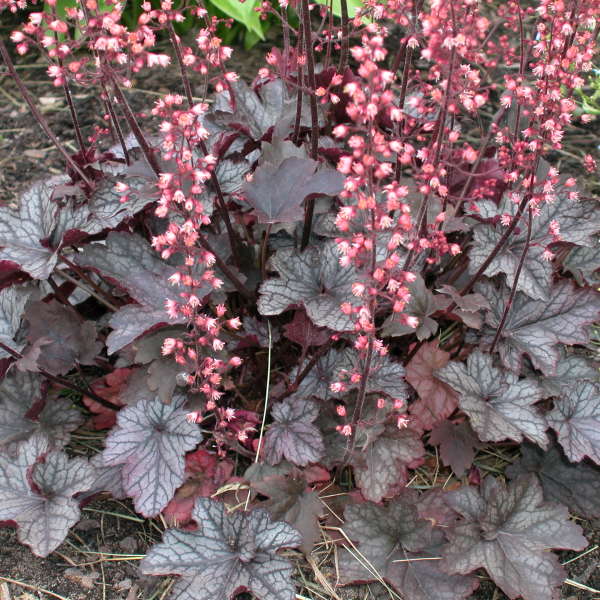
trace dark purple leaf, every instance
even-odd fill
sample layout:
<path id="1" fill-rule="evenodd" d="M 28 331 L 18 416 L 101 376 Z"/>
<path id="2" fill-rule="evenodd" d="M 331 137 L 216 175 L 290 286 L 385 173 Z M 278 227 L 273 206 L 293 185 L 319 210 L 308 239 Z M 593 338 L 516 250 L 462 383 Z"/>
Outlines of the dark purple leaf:
<path id="1" fill-rule="evenodd" d="M 480 311 L 490 309 L 489 303 L 485 297 L 477 293 L 470 293 L 462 296 L 457 289 L 450 285 L 442 285 L 437 291 L 446 295 L 456 304 L 456 308 L 452 312 L 456 315 L 469 327 L 475 329 L 480 329 L 483 322 L 483 317 Z"/>
<path id="2" fill-rule="evenodd" d="M 415 281 L 407 285 L 410 290 L 411 298 L 405 310 L 405 314 L 419 318 L 419 323 L 416 329 L 402 323 L 393 315 L 388 318 L 383 325 L 382 335 L 386 336 L 397 337 L 406 335 L 415 334 L 419 340 L 424 340 L 435 334 L 438 328 L 437 322 L 430 317 L 447 303 L 447 299 L 441 296 L 436 296 L 427 288 L 423 279 L 421 276 L 417 276 Z"/>
<path id="3" fill-rule="evenodd" d="M 0 453 L 0 520 L 12 520 L 17 523 L 19 541 L 31 547 L 32 551 L 39 556 L 46 557 L 64 541 L 70 528 L 79 520 L 80 512 L 77 501 L 72 498 L 75 494 L 86 491 L 92 485 L 94 477 L 93 469 L 84 458 L 69 459 L 65 453 L 55 451 L 48 453 L 48 443 L 43 436 L 36 435 L 19 444 L 15 458 Z M 42 455 L 46 455 L 42 462 L 36 462 Z"/>
<path id="4" fill-rule="evenodd" d="M 436 445 L 440 445 L 440 453 L 442 460 L 445 465 L 450 466 L 457 477 L 461 477 L 471 466 L 476 453 L 476 449 L 480 446 L 479 440 L 467 422 L 460 423 L 456 423 L 446 420 L 436 425 L 431 432 L 429 440 L 430 444 Z"/>
<path id="5" fill-rule="evenodd" d="M 83 252 L 77 255 L 76 262 L 81 266 L 93 269 L 102 275 L 113 280 L 131 296 L 138 303 L 124 306 L 113 314 L 109 322 L 114 331 L 107 338 L 108 353 L 111 354 L 122 348 L 150 329 L 170 322 L 165 307 L 165 299 L 181 301 L 177 291 L 169 284 L 168 279 L 177 269 L 160 260 L 159 256 L 144 239 L 134 234 L 111 232 L 106 239 L 106 244 L 94 244 L 86 246 Z M 200 296 L 209 291 L 207 287 L 196 292 Z M 181 319 L 172 319 L 170 323 L 178 323 Z"/>
<path id="6" fill-rule="evenodd" d="M 352 283 L 356 282 L 357 275 L 353 267 L 340 267 L 338 246 L 333 240 L 324 244 L 319 248 L 309 247 L 302 254 L 291 248 L 279 249 L 271 259 L 271 267 L 278 272 L 281 277 L 269 279 L 262 283 L 259 290 L 258 310 L 263 315 L 269 316 L 280 314 L 293 304 L 303 304 L 311 320 L 318 326 L 323 326 L 338 331 L 352 330 L 354 320 L 340 310 L 342 302 L 350 302 L 356 305 L 360 301 L 352 295 Z"/>
<path id="7" fill-rule="evenodd" d="M 329 340 L 330 334 L 326 328 L 320 328 L 315 326 L 307 316 L 305 311 L 301 310 L 297 310 L 294 314 L 292 321 L 284 326 L 285 336 L 288 340 L 292 341 L 301 346 L 304 351 L 313 346 L 321 346 Z M 244 320 L 245 329 L 247 330 L 246 324 L 248 320 Z"/>
<path id="8" fill-rule="evenodd" d="M 451 354 L 439 348 L 439 343 L 435 341 L 424 344 L 418 351 L 408 364 L 406 368 L 406 379 L 417 392 L 419 397 L 416 401 L 410 404 L 409 411 L 415 426 L 427 430 L 432 428 L 438 421 L 448 418 L 458 406 L 458 395 L 450 386 L 438 379 L 435 375 L 435 371 L 447 365 Z"/>
<path id="9" fill-rule="evenodd" d="M 46 398 L 42 379 L 38 374 L 14 372 L 5 377 L 0 384 L 0 448 L 6 444 L 27 438 L 37 431 L 45 433 L 54 448 L 59 448 L 67 444 L 70 438 L 69 434 L 83 424 L 84 419 L 80 412 L 73 408 L 68 400 L 60 398 Z M 37 409 L 34 417 L 30 413 L 35 406 Z"/>
<path id="10" fill-rule="evenodd" d="M 567 198 L 564 188 L 558 186 L 556 191 L 559 199 L 554 202 L 545 202 L 540 205 L 540 214 L 535 216 L 532 222 L 532 231 L 530 244 L 517 286 L 518 290 L 537 300 L 545 300 L 551 295 L 551 287 L 552 265 L 542 257 L 543 252 L 553 240 L 549 232 L 550 223 L 555 220 L 560 226 L 561 241 L 568 242 L 590 247 L 594 245 L 593 235 L 598 229 L 595 216 L 598 209 L 598 203 L 594 200 L 573 201 Z M 518 207 L 512 200 L 510 194 L 505 194 L 499 206 L 492 201 L 486 200 L 477 203 L 480 216 L 491 221 L 475 225 L 474 230 L 474 242 L 469 255 L 469 272 L 475 273 L 490 253 L 502 235 L 505 227 L 498 221 L 501 215 L 514 215 Z M 501 272 L 506 275 L 508 284 L 512 285 L 517 267 L 527 240 L 527 217 L 523 217 L 519 232 L 511 236 L 510 240 L 501 249 L 485 272 L 489 278 Z"/>
<path id="11" fill-rule="evenodd" d="M 597 271 L 600 269 L 600 244 L 596 241 L 595 246 L 590 248 L 578 246 L 574 247 L 569 253 L 563 263 L 563 268 L 573 275 L 578 284 L 582 286 L 586 284 L 597 287 L 600 276 Z"/>
<path id="12" fill-rule="evenodd" d="M 560 348 L 560 357 L 557 364 L 556 374 L 540 376 L 538 381 L 545 397 L 560 396 L 563 388 L 570 388 L 580 381 L 585 381 L 598 382 L 600 376 L 600 372 L 597 365 L 596 365 L 584 356 L 575 354 L 566 354 L 564 348 Z"/>
<path id="13" fill-rule="evenodd" d="M 398 429 L 395 415 L 391 413 L 391 402 L 387 401 L 385 408 L 377 409 L 374 400 L 370 398 L 365 406 L 362 417 L 356 427 L 353 439 L 342 434 L 335 428 L 342 423 L 333 406 L 324 404 L 318 423 L 324 436 L 326 452 L 322 462 L 329 468 L 343 464 L 349 464 L 353 467 L 357 485 L 365 498 L 378 503 L 382 498 L 394 495 L 398 487 L 405 485 L 408 480 L 408 467 L 414 468 L 422 462 L 425 451 L 419 435 L 410 429 Z M 347 407 L 347 414 L 352 415 L 354 411 L 354 402 L 350 402 Z"/>
<path id="14" fill-rule="evenodd" d="M 324 447 L 320 431 L 313 423 L 318 416 L 319 410 L 316 402 L 296 394 L 271 407 L 271 412 L 274 422 L 269 428 L 264 440 L 264 450 L 267 461 L 271 464 L 277 464 L 284 458 L 296 465 L 303 466 L 316 462 L 322 457 Z"/>
<path id="15" fill-rule="evenodd" d="M 183 399 L 175 398 L 169 406 L 156 399 L 142 399 L 136 404 L 122 409 L 117 415 L 117 425 L 106 438 L 106 447 L 102 454 L 105 466 L 123 465 L 123 486 L 128 495 L 132 497 L 137 511 L 146 516 L 155 516 L 165 507 L 184 480 L 185 453 L 195 448 L 202 438 L 199 428 L 186 420 L 186 412 L 182 409 Z"/>
<path id="16" fill-rule="evenodd" d="M 278 165 L 268 163 L 264 163 L 256 169 L 252 181 L 244 186 L 244 193 L 249 204 L 255 209 L 259 223 L 278 223 L 300 221 L 303 217 L 302 203 L 306 198 L 316 195 L 334 196 L 343 189 L 344 176 L 336 170 L 326 167 L 318 168 L 318 163 L 312 160 L 292 157 L 286 159 Z"/>
<path id="17" fill-rule="evenodd" d="M 281 126 L 281 121 L 285 121 L 289 127 L 293 122 L 296 111 L 296 98 L 290 97 L 282 80 L 276 79 L 261 86 L 255 92 L 241 79 L 231 84 L 235 98 L 235 112 L 231 109 L 228 92 L 217 95 L 214 106 L 215 112 L 208 118 L 218 126 L 236 129 L 243 132 L 258 141 L 272 127 Z M 310 111 L 306 98 L 303 103 L 301 126 L 310 126 Z"/>
<path id="18" fill-rule="evenodd" d="M 48 302 L 39 301 L 30 304 L 24 316 L 29 325 L 27 339 L 33 345 L 39 340 L 44 340 L 37 362 L 40 368 L 44 369 L 54 375 L 59 375 L 67 373 L 77 364 L 94 364 L 95 359 L 102 349 L 102 344 L 96 341 L 96 329 L 94 323 L 90 321 L 80 322 L 77 314 L 73 308 L 64 305 L 55 300 Z"/>
<path id="19" fill-rule="evenodd" d="M 547 416 L 548 423 L 556 431 L 559 442 L 563 448 L 568 459 L 574 462 L 579 462 L 587 456 L 592 459 L 595 463 L 600 464 L 600 386 L 586 381 L 581 381 L 572 387 L 564 388 L 560 397 L 555 402 L 555 407 Z"/>
<path id="20" fill-rule="evenodd" d="M 293 600 L 295 596 L 292 578 L 292 564 L 275 553 L 280 549 L 299 546 L 302 541 L 300 534 L 285 522 L 273 522 L 266 511 L 259 509 L 249 512 L 228 512 L 223 503 L 207 498 L 198 498 L 191 516 L 198 524 L 198 531 L 166 530 L 162 542 L 152 547 L 141 563 L 141 573 L 156 575 L 181 575 L 171 590 L 171 599 L 176 600 L 229 600 L 239 591 L 250 591 L 261 600 Z"/>
<path id="21" fill-rule="evenodd" d="M 567 281 L 563 281 L 552 287 L 548 300 L 540 301 L 533 300 L 517 292 L 497 346 L 501 359 L 506 366 L 517 373 L 521 371 L 523 354 L 528 355 L 534 366 L 547 375 L 555 375 L 559 356 L 559 344 L 586 344 L 589 338 L 588 324 L 596 320 L 600 311 L 600 294 L 590 289 L 576 289 Z M 492 285 L 488 283 L 480 286 L 479 291 L 489 300 L 492 310 L 487 314 L 486 321 L 489 327 L 484 333 L 484 343 L 491 343 L 501 319 L 510 291 L 504 286 L 500 292 Z"/>
<path id="22" fill-rule="evenodd" d="M 518 478 L 507 486 L 489 476 L 484 479 L 480 491 L 472 487 L 465 487 L 447 494 L 447 502 L 463 517 L 455 527 L 448 530 L 450 542 L 444 549 L 442 568 L 450 573 L 468 574 L 479 568 L 485 568 L 492 579 L 511 600 L 520 596 L 525 600 L 547 600 L 552 594 L 552 589 L 561 584 L 566 574 L 555 555 L 547 551 L 553 548 L 582 550 L 587 544 L 580 527 L 568 519 L 568 512 L 565 506 L 543 502 L 541 486 L 534 475 Z"/>
<path id="23" fill-rule="evenodd" d="M 274 474 L 261 477 L 259 481 L 253 481 L 250 486 L 259 493 L 270 498 L 262 502 L 258 506 L 266 509 L 274 520 L 285 521 L 294 527 L 302 536 L 301 550 L 308 556 L 313 549 L 320 536 L 319 518 L 324 512 L 324 506 L 316 492 L 307 487 L 307 483 L 303 477 L 296 477 L 292 474 L 285 475 L 281 474 Z"/>
<path id="24" fill-rule="evenodd" d="M 565 504 L 571 512 L 590 519 L 600 517 L 600 471 L 599 467 L 584 463 L 573 464 L 568 461 L 558 446 L 552 446 L 546 453 L 532 444 L 524 444 L 521 449 L 521 458 L 506 469 L 507 475 L 512 479 L 527 473 L 535 473 L 540 479 L 543 489 L 545 499 Z"/>
<path id="25" fill-rule="evenodd" d="M 521 442 L 525 437 L 545 448 L 548 443 L 546 432 L 547 422 L 534 406 L 543 396 L 536 382 L 528 379 L 519 379 L 514 373 L 494 367 L 492 355 L 475 350 L 467 359 L 466 363 L 451 362 L 445 367 L 435 372 L 436 376 L 449 385 L 459 393 L 459 406 L 469 417 L 472 426 L 483 442 L 510 439 Z"/>
<path id="26" fill-rule="evenodd" d="M 395 588 L 402 598 L 413 600 L 457 600 L 468 597 L 477 586 L 477 579 L 458 575 L 448 575 L 439 569 L 439 544 L 441 540 L 439 531 L 433 531 L 430 522 L 420 518 L 417 513 L 418 496 L 411 491 L 406 491 L 386 507 L 368 503 L 347 506 L 345 513 L 344 533 L 358 545 L 358 552 L 347 549 L 341 550 L 339 556 L 340 579 L 343 584 L 384 579 Z"/>

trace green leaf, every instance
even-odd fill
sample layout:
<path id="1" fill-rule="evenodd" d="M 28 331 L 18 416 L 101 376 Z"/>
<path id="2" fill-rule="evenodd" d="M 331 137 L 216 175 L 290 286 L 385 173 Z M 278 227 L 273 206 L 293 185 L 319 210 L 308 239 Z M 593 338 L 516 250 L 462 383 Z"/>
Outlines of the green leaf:
<path id="1" fill-rule="evenodd" d="M 326 0 L 317 0 L 318 3 L 327 6 L 331 6 L 334 16 L 341 18 L 341 0 L 335 0 L 331 3 L 330 1 Z M 353 18 L 357 9 L 363 6 L 362 0 L 347 0 L 347 9 L 349 18 Z"/>
<path id="2" fill-rule="evenodd" d="M 260 18 L 258 14 L 254 9 L 260 5 L 260 0 L 248 0 L 241 2 L 238 0 L 211 0 L 211 3 L 218 9 L 222 11 L 230 17 L 239 22 L 245 25 L 248 30 L 252 32 L 261 40 L 265 39 Z"/>

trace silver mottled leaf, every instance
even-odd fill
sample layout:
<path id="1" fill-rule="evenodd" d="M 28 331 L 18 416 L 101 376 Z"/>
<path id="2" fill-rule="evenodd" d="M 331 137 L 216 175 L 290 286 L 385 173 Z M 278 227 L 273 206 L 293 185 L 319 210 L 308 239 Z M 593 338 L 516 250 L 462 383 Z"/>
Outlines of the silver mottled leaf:
<path id="1" fill-rule="evenodd" d="M 521 596 L 525 600 L 546 600 L 551 597 L 552 589 L 560 585 L 565 577 L 565 572 L 555 555 L 546 551 L 552 548 L 582 550 L 587 544 L 579 526 L 569 520 L 566 506 L 544 502 L 541 487 L 536 477 L 531 475 L 519 478 L 507 486 L 489 476 L 483 481 L 480 492 L 471 486 L 447 493 L 447 503 L 463 517 L 456 526 L 447 530 L 450 542 L 443 550 L 442 568 L 449 573 L 466 574 L 480 568 L 485 568 L 492 579 L 509 598 L 514 599 Z"/>
<path id="2" fill-rule="evenodd" d="M 195 448 L 202 438 L 199 428 L 186 420 L 186 412 L 182 409 L 183 399 L 175 398 L 169 406 L 155 398 L 142 400 L 121 410 L 118 414 L 116 426 L 107 437 L 103 458 L 105 466 L 123 465 L 123 486 L 128 495 L 133 497 L 136 510 L 145 516 L 155 516 L 165 507 L 172 498 L 176 490 L 184 482 L 185 453 Z"/>
<path id="3" fill-rule="evenodd" d="M 457 600 L 468 597 L 477 586 L 477 579 L 458 575 L 449 575 L 439 569 L 439 532 L 433 531 L 429 521 L 419 518 L 416 507 L 419 498 L 413 491 L 406 491 L 386 507 L 368 503 L 350 505 L 344 510 L 345 523 L 343 529 L 345 534 L 358 545 L 361 561 L 357 560 L 356 553 L 342 548 L 339 554 L 340 579 L 343 584 L 376 580 L 382 578 L 395 588 L 402 597 L 412 600 Z"/>
<path id="4" fill-rule="evenodd" d="M 555 375 L 560 349 L 559 344 L 585 344 L 589 338 L 588 325 L 596 320 L 600 311 L 600 294 L 590 289 L 576 289 L 567 281 L 562 281 L 552 287 L 548 300 L 533 300 L 524 294 L 517 292 L 497 346 L 502 361 L 506 367 L 518 373 L 521 371 L 523 353 L 528 355 L 534 366 L 547 375 Z M 492 310 L 487 313 L 486 320 L 488 327 L 484 331 L 483 344 L 491 343 L 501 319 L 510 291 L 504 286 L 499 292 L 491 283 L 481 284 L 478 289 L 490 303 Z"/>
<path id="5" fill-rule="evenodd" d="M 587 456 L 600 465 L 600 386 L 586 381 L 581 381 L 572 387 L 563 389 L 563 393 L 555 402 L 555 407 L 547 416 L 548 423 L 556 431 L 559 442 L 563 448 L 567 457 L 573 462 L 578 462 Z"/>
<path id="6" fill-rule="evenodd" d="M 282 548 L 299 546 L 302 541 L 301 535 L 285 522 L 273 522 L 266 511 L 259 509 L 249 512 L 238 511 L 230 514 L 223 503 L 207 498 L 198 498 L 191 516 L 199 525 L 198 531 L 166 530 L 162 542 L 152 547 L 140 564 L 143 574 L 162 575 L 182 575 L 176 581 L 171 591 L 171 599 L 176 600 L 230 600 L 238 591 L 249 590 L 261 600 L 293 600 L 295 596 L 292 578 L 292 564 L 275 553 Z"/>
<path id="7" fill-rule="evenodd" d="M 525 437 L 545 448 L 548 444 L 546 432 L 547 424 L 544 418 L 533 405 L 542 399 L 542 393 L 536 382 L 528 379 L 520 379 L 513 373 L 496 368 L 493 364 L 493 357 L 476 349 L 467 359 L 466 363 L 452 362 L 435 372 L 436 377 L 449 385 L 459 393 L 459 406 L 469 416 L 472 426 L 482 441 L 499 441 L 510 439 L 521 442 Z"/>
<path id="8" fill-rule="evenodd" d="M 260 287 L 259 292 L 258 309 L 261 314 L 267 316 L 280 314 L 293 304 L 303 304 L 309 317 L 316 325 L 328 327 L 336 331 L 345 331 L 353 328 L 353 319 L 341 311 L 340 307 L 343 302 L 350 302 L 356 305 L 359 301 L 352 294 L 352 283 L 357 280 L 357 274 L 353 267 L 342 267 L 339 263 L 339 254 L 336 242 L 327 242 L 319 248 L 310 247 L 302 253 L 286 248 L 277 251 L 271 260 L 272 268 L 278 272 L 280 277 L 266 280 Z"/>
<path id="9" fill-rule="evenodd" d="M 69 459 L 63 452 L 52 452 L 46 455 L 42 462 L 35 461 L 47 451 L 42 438 L 37 435 L 19 445 L 16 458 L 0 454 L 0 520 L 13 520 L 17 523 L 19 541 L 31 547 L 35 554 L 45 557 L 58 547 L 66 537 L 70 528 L 79 520 L 80 512 L 77 501 L 73 499 L 73 495 L 88 490 L 94 479 L 93 469 L 84 458 Z M 28 470 L 31 469 L 31 485 L 28 476 Z"/>
<path id="10" fill-rule="evenodd" d="M 271 413 L 274 421 L 265 436 L 264 449 L 267 460 L 270 464 L 277 464 L 284 458 L 290 462 L 299 466 L 304 466 L 318 461 L 322 456 L 324 449 L 322 437 L 318 428 L 313 424 L 319 413 L 318 405 L 313 400 L 307 399 L 298 393 L 271 407 Z"/>
<path id="11" fill-rule="evenodd" d="M 35 289 L 33 285 L 29 284 L 22 285 L 14 285 L 0 291 L 0 342 L 19 352 L 24 347 L 23 341 L 15 342 L 15 337 L 20 328 L 22 316 L 25 310 L 25 306 Z M 0 347 L 0 358 L 8 357 L 10 355 Z"/>

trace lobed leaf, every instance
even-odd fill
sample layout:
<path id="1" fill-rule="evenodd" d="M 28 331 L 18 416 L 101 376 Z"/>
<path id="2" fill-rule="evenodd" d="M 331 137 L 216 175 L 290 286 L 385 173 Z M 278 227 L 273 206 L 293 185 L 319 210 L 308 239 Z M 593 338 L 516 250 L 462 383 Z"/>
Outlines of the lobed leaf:
<path id="1" fill-rule="evenodd" d="M 500 358 L 506 367 L 517 373 L 521 371 L 523 355 L 527 355 L 535 367 L 547 375 L 555 375 L 560 354 L 559 344 L 584 344 L 589 340 L 588 324 L 596 320 L 600 311 L 600 294 L 588 289 L 575 289 L 567 280 L 552 286 L 548 299 L 543 301 L 533 300 L 522 293 L 517 293 L 503 328 L 498 345 Z M 492 310 L 487 314 L 486 321 L 489 328 L 484 331 L 483 343 L 490 343 L 500 322 L 510 292 L 505 286 L 499 292 L 492 284 L 481 284 L 479 291 L 489 300 Z"/>
<path id="2" fill-rule="evenodd" d="M 79 520 L 80 514 L 78 503 L 73 496 L 90 488 L 94 479 L 94 470 L 84 458 L 69 459 L 65 453 L 55 451 L 47 454 L 49 446 L 44 437 L 38 434 L 18 445 L 16 458 L 0 453 L 0 520 L 13 520 L 17 523 L 19 541 L 29 546 L 36 555 L 46 557 L 63 542 L 70 528 Z M 42 462 L 37 461 L 43 456 Z"/>
<path id="3" fill-rule="evenodd" d="M 600 386 L 586 381 L 581 381 L 571 387 L 564 388 L 560 397 L 555 402 L 555 407 L 547 416 L 548 423 L 556 431 L 559 442 L 563 448 L 567 457 L 573 462 L 579 462 L 587 456 L 592 459 L 595 463 L 600 464 Z"/>
<path id="4" fill-rule="evenodd" d="M 301 543 L 301 535 L 289 525 L 281 522 L 273 522 L 266 511 L 259 509 L 248 512 L 228 512 L 224 504 L 208 498 L 198 498 L 191 517 L 198 523 L 198 530 L 190 532 L 173 529 L 165 531 L 162 542 L 152 547 L 140 565 L 142 573 L 156 575 L 182 575 L 174 584 L 171 592 L 173 600 L 229 600 L 240 591 L 250 591 L 261 600 L 293 600 L 295 596 L 292 578 L 292 564 L 275 553 L 282 548 L 298 547 Z"/>
<path id="5" fill-rule="evenodd" d="M 177 488 L 184 482 L 185 452 L 194 449 L 202 439 L 199 428 L 186 420 L 186 413 L 182 408 L 184 402 L 182 398 L 175 398 L 170 405 L 163 404 L 159 399 L 155 398 L 142 400 L 119 411 L 117 418 L 117 425 L 106 438 L 105 449 L 102 454 L 105 466 L 123 465 L 122 478 L 124 490 L 133 498 L 136 510 L 145 516 L 154 516 L 161 512 L 173 497 Z"/>
<path id="6" fill-rule="evenodd" d="M 545 499 L 564 504 L 574 513 L 587 518 L 598 518 L 600 514 L 600 505 L 598 501 L 600 494 L 600 468 L 584 462 L 576 464 L 570 463 L 557 445 L 553 445 L 545 452 L 535 446 L 526 443 L 521 448 L 521 458 L 506 469 L 507 474 L 512 480 L 524 474 L 534 473 L 538 476 L 542 485 Z"/>
<path id="7" fill-rule="evenodd" d="M 343 190 L 344 176 L 336 170 L 326 167 L 319 168 L 318 162 L 309 159 L 290 157 L 277 164 L 263 163 L 256 170 L 251 181 L 244 188 L 244 193 L 248 202 L 255 210 L 259 223 L 278 223 L 300 221 L 303 217 L 302 201 L 316 195 L 334 196 Z"/>
<path id="8" fill-rule="evenodd" d="M 430 522 L 419 517 L 417 511 L 418 496 L 414 492 L 407 491 L 385 507 L 369 503 L 350 505 L 344 511 L 345 523 L 343 529 L 346 535 L 358 545 L 358 552 L 343 548 L 338 555 L 341 582 L 345 584 L 383 579 L 393 586 L 402 597 L 412 600 L 457 600 L 468 597 L 477 586 L 477 579 L 458 575 L 448 575 L 439 568 L 439 547 L 441 539 L 439 530 L 433 530 Z"/>
<path id="9" fill-rule="evenodd" d="M 284 458 L 295 465 L 304 466 L 316 462 L 322 457 L 324 450 L 323 440 L 319 429 L 313 424 L 319 413 L 318 405 L 313 401 L 296 394 L 273 406 L 270 411 L 274 421 L 265 435 L 264 444 L 264 450 L 267 461 L 271 464 L 277 464 Z"/>
<path id="10" fill-rule="evenodd" d="M 508 438 L 520 442 L 526 437 L 544 448 L 548 445 L 546 420 L 536 409 L 534 405 L 542 399 L 542 392 L 535 381 L 527 379 L 519 379 L 514 373 L 496 368 L 493 364 L 493 357 L 476 349 L 467 359 L 466 363 L 451 362 L 446 366 L 436 372 L 436 377 L 445 382 L 459 393 L 459 406 L 469 417 L 472 426 L 482 441 L 501 441 Z"/>
<path id="11" fill-rule="evenodd" d="M 266 280 L 259 288 L 258 310 L 263 316 L 279 315 L 294 304 L 302 304 L 311 320 L 318 326 L 324 326 L 339 332 L 353 329 L 353 319 L 341 311 L 340 307 L 343 302 L 350 302 L 356 305 L 359 301 L 352 295 L 352 284 L 357 277 L 354 267 L 341 267 L 339 263 L 339 253 L 335 242 L 328 241 L 319 248 L 310 247 L 301 253 L 288 247 L 277 251 L 271 260 L 271 267 L 279 273 L 279 278 Z"/>
<path id="12" fill-rule="evenodd" d="M 456 526 L 447 530 L 450 542 L 443 550 L 442 568 L 452 574 L 467 574 L 479 568 L 485 568 L 492 579 L 511 600 L 520 596 L 525 600 L 547 600 L 553 589 L 563 583 L 565 573 L 556 556 L 546 550 L 554 548 L 582 550 L 587 544 L 580 527 L 568 519 L 568 512 L 565 506 L 543 502 L 541 486 L 535 476 L 529 475 L 517 479 L 507 486 L 490 476 L 485 478 L 479 491 L 471 486 L 447 493 L 447 503 L 463 517 Z"/>

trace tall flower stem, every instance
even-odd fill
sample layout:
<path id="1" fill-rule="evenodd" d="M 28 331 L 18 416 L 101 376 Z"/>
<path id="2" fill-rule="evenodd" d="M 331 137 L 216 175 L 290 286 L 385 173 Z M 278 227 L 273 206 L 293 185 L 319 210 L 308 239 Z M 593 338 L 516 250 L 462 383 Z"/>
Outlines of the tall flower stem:
<path id="1" fill-rule="evenodd" d="M 224 195 L 214 170 L 210 174 L 211 181 L 216 193 L 218 210 L 227 230 L 234 260 L 236 266 L 240 267 L 239 245 L 240 241 L 232 225 L 226 205 Z M 192 91 L 185 67 L 180 43 L 172 24 L 170 21 L 168 27 L 170 39 L 175 51 L 189 108 L 193 108 L 194 104 Z M 199 140 L 198 144 L 203 155 L 207 156 L 209 152 L 208 148 L 203 140 Z"/>
<path id="2" fill-rule="evenodd" d="M 313 44 L 308 0 L 301 0 L 301 6 L 303 29 L 304 43 L 306 54 L 306 61 L 308 81 L 308 86 L 310 90 L 309 98 L 311 115 L 310 158 L 316 161 L 318 157 L 318 147 L 319 131 L 317 102 L 315 94 L 316 87 L 314 65 Z M 305 249 L 309 242 L 314 212 L 314 198 L 310 198 L 306 202 L 303 232 L 301 246 L 302 250 Z"/>
<path id="3" fill-rule="evenodd" d="M 533 218 L 531 206 L 528 207 L 528 215 L 527 234 L 525 246 L 519 260 L 512 287 L 509 297 L 504 309 L 502 316 L 492 343 L 490 349 L 490 353 L 494 353 L 493 352 L 502 332 L 515 297 L 521 272 L 528 252 L 531 239 L 532 229 L 532 220 Z"/>
<path id="4" fill-rule="evenodd" d="M 81 178 L 90 188 L 94 186 L 81 168 L 72 158 L 51 130 L 47 122 L 33 101 L 26 87 L 17 72 L 4 43 L 0 38 L 0 53 L 8 69 L 10 75 L 13 79 L 34 117 L 40 126 L 69 165 Z"/>

